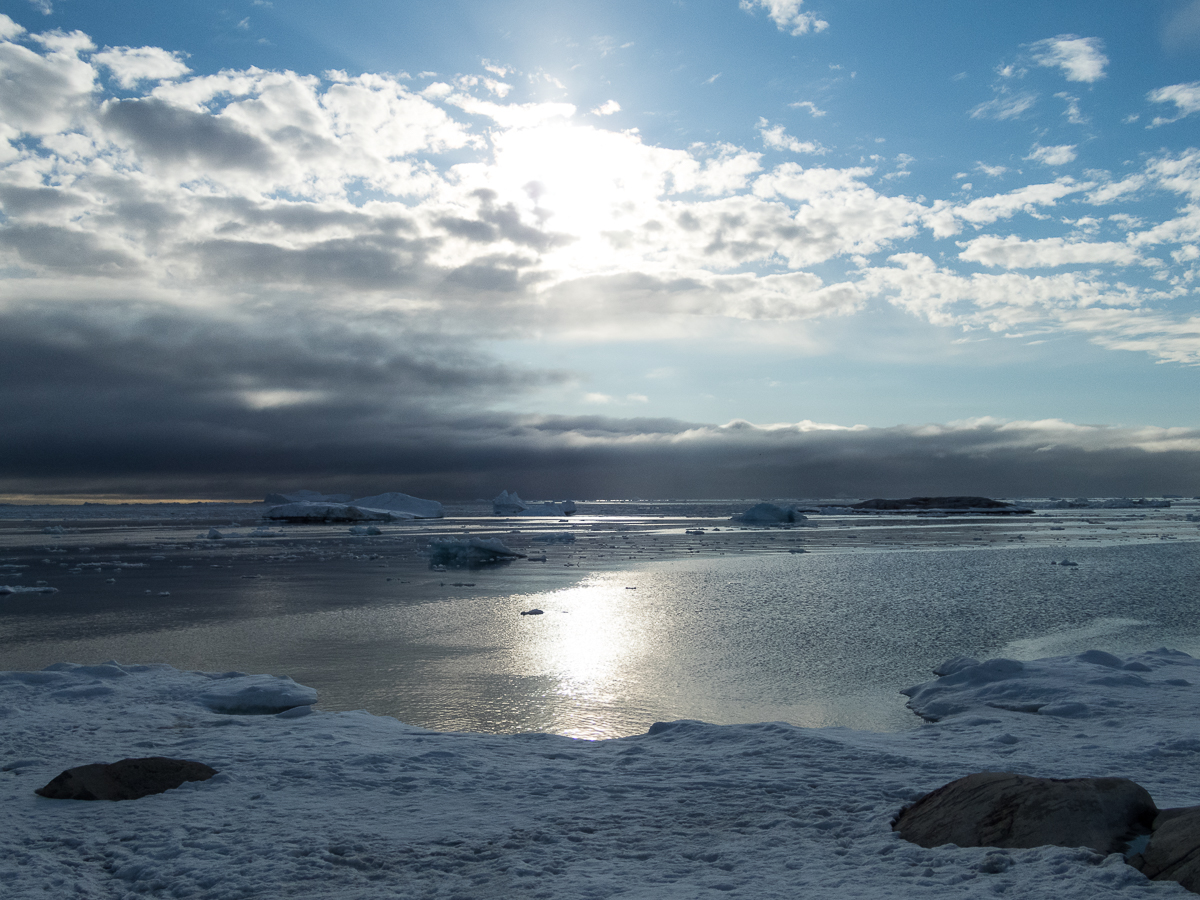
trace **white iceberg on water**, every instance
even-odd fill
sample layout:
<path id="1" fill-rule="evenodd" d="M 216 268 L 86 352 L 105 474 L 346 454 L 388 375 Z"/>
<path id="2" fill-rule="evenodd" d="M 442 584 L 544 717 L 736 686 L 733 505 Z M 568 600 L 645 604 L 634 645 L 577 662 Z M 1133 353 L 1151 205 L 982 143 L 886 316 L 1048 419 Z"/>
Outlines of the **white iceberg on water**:
<path id="1" fill-rule="evenodd" d="M 442 504 L 437 501 L 421 499 L 397 492 L 391 492 L 350 501 L 348 495 L 331 495 L 345 498 L 337 501 L 316 494 L 316 499 L 293 500 L 274 507 L 264 514 L 264 518 L 304 523 L 346 523 L 441 518 L 444 514 Z M 268 495 L 268 503 L 272 497 L 295 497 L 316 492 L 301 491 L 290 495 Z"/>
<path id="2" fill-rule="evenodd" d="M 575 502 L 568 500 L 554 503 L 549 502 L 533 505 L 526 504 L 516 493 L 505 490 L 493 500 L 493 514 L 500 516 L 545 516 L 560 517 L 574 514 L 576 510 Z"/>

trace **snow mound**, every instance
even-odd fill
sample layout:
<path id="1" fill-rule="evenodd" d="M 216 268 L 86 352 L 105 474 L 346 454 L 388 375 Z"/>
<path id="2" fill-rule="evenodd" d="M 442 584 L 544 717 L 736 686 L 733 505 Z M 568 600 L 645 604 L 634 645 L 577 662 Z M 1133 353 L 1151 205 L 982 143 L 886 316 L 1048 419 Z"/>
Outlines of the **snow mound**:
<path id="1" fill-rule="evenodd" d="M 795 506 L 782 507 L 773 503 L 763 502 L 738 515 L 733 516 L 732 520 L 747 524 L 775 525 L 807 522 L 807 517 L 800 513 Z"/>
<path id="2" fill-rule="evenodd" d="M 214 676 L 218 681 L 213 687 L 200 694 L 198 701 L 204 706 L 216 712 L 232 714 L 274 714 L 296 707 L 313 705 L 317 699 L 316 689 L 295 683 L 289 676 L 247 675 L 240 673 L 228 673 L 220 676 Z"/>
<path id="3" fill-rule="evenodd" d="M 928 722 L 964 714 L 1000 710 L 1066 719 L 1105 718 L 1122 714 L 1133 716 L 1154 714 L 1200 716 L 1200 661 L 1178 651 L 1162 648 L 1123 659 L 1103 651 L 1091 650 L 1072 657 L 1057 657 L 1028 662 L 1000 658 L 983 661 L 960 657 L 937 666 L 938 679 L 905 689 L 901 693 L 909 697 L 908 707 Z"/>
<path id="4" fill-rule="evenodd" d="M 444 512 L 442 504 L 437 501 L 421 499 L 400 492 L 391 492 L 357 499 L 352 502 L 355 507 L 384 510 L 406 514 L 413 518 L 443 518 Z"/>
<path id="5" fill-rule="evenodd" d="M 525 554 L 511 550 L 497 538 L 472 538 L 465 540 L 436 540 L 430 543 L 428 550 L 431 565 L 451 566 L 455 567 L 488 565 L 512 560 L 518 558 L 525 558 Z"/>

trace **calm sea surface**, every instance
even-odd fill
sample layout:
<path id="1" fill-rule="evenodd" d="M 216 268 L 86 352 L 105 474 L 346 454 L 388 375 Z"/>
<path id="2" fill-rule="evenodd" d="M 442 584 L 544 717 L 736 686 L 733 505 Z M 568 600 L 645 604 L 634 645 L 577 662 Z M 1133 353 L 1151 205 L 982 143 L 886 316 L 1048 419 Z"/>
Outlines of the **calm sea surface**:
<path id="1" fill-rule="evenodd" d="M 897 691 L 930 677 L 930 668 L 955 655 L 1031 658 L 1102 648 L 1119 654 L 1165 645 L 1200 655 L 1200 529 L 1179 510 L 1156 513 L 1043 513 L 1017 521 L 819 518 L 815 528 L 741 530 L 714 516 L 699 517 L 674 508 L 649 514 L 501 523 L 470 516 L 413 527 L 386 528 L 379 538 L 353 538 L 342 529 L 287 529 L 281 538 L 199 541 L 207 522 L 75 523 L 63 536 L 45 537 L 43 521 L 8 523 L 0 550 L 0 585 L 46 581 L 60 592 L 0 597 L 0 669 L 37 668 L 56 661 L 166 662 L 181 668 L 283 673 L 319 689 L 323 709 L 365 709 L 438 730 L 546 731 L 594 738 L 643 732 L 653 721 L 692 718 L 721 723 L 779 720 L 804 725 L 898 730 L 918 725 Z M 421 551 L 431 536 L 460 536 L 492 535 L 545 560 L 477 570 L 432 571 Z M 540 544 L 535 538 L 565 531 L 577 537 L 572 544 Z"/>

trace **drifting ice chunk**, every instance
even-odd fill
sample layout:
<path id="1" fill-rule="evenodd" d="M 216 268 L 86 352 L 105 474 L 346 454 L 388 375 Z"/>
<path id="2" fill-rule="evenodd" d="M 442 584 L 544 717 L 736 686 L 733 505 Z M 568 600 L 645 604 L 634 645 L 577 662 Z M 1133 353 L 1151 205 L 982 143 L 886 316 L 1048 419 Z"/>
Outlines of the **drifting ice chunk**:
<path id="1" fill-rule="evenodd" d="M 379 509 L 408 514 L 411 518 L 442 518 L 444 513 L 442 504 L 437 501 L 420 499 L 403 493 L 391 492 L 358 499 L 353 501 L 353 505 L 360 508 Z"/>
<path id="2" fill-rule="evenodd" d="M 0 585 L 0 595 L 6 595 L 26 593 L 57 593 L 58 589 L 53 587 L 43 586 L 38 586 L 30 587 L 18 585 Z"/>
<path id="3" fill-rule="evenodd" d="M 740 515 L 735 515 L 731 519 L 747 524 L 765 524 L 763 525 L 794 523 L 802 523 L 807 521 L 807 517 L 797 511 L 794 506 L 782 507 L 772 503 L 764 502 L 758 504 Z"/>
<path id="4" fill-rule="evenodd" d="M 246 675 L 231 672 L 228 676 L 220 676 L 217 684 L 199 696 L 199 703 L 217 712 L 236 714 L 274 714 L 295 707 L 311 705 L 317 701 L 317 692 L 313 688 L 298 684 L 286 676 Z"/>
<path id="5" fill-rule="evenodd" d="M 429 555 L 431 566 L 476 566 L 494 564 L 518 558 L 525 558 L 525 554 L 513 551 L 496 538 L 487 539 L 471 538 L 467 540 L 435 540 L 429 544 Z"/>
<path id="6" fill-rule="evenodd" d="M 348 529 L 348 532 L 353 535 L 364 536 L 378 536 L 382 534 L 381 530 L 375 526 L 372 525 L 368 526 L 353 526 Z"/>

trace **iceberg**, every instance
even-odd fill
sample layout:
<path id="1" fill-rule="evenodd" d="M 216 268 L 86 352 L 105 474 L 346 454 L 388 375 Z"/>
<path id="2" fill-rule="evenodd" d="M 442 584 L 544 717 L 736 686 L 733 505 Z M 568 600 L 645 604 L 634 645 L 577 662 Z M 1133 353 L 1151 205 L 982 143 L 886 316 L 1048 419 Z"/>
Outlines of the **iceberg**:
<path id="1" fill-rule="evenodd" d="M 782 507 L 768 502 L 763 502 L 738 515 L 732 516 L 732 520 L 745 524 L 766 525 L 793 524 L 801 524 L 808 521 L 806 516 L 800 513 L 795 506 Z"/>
<path id="2" fill-rule="evenodd" d="M 421 499 L 400 492 L 392 492 L 351 500 L 354 507 L 385 510 L 395 513 L 408 514 L 404 517 L 426 519 L 444 517 L 443 505 L 438 501 Z"/>
<path id="3" fill-rule="evenodd" d="M 388 510 L 364 508 L 346 503 L 335 503 L 320 501 L 300 501 L 277 506 L 264 513 L 264 518 L 297 523 L 337 523 L 375 521 L 390 521 L 417 518 L 412 515 Z"/>
<path id="4" fill-rule="evenodd" d="M 572 499 L 556 503 L 546 502 L 531 506 L 525 503 L 516 493 L 505 490 L 493 500 L 493 514 L 500 516 L 537 516 L 560 517 L 571 515 L 576 512 L 576 506 Z"/>
<path id="5" fill-rule="evenodd" d="M 472 567 L 507 562 L 520 558 L 525 558 L 526 554 L 511 550 L 497 538 L 471 538 L 466 540 L 445 539 L 432 541 L 429 546 L 428 551 L 431 566 Z"/>
<path id="6" fill-rule="evenodd" d="M 288 493 L 268 493 L 263 502 L 268 505 L 279 505 L 300 502 L 316 502 L 345 503 L 350 501 L 351 497 L 347 494 L 332 494 L 326 495 L 316 491 L 308 490 L 300 490 Z"/>

